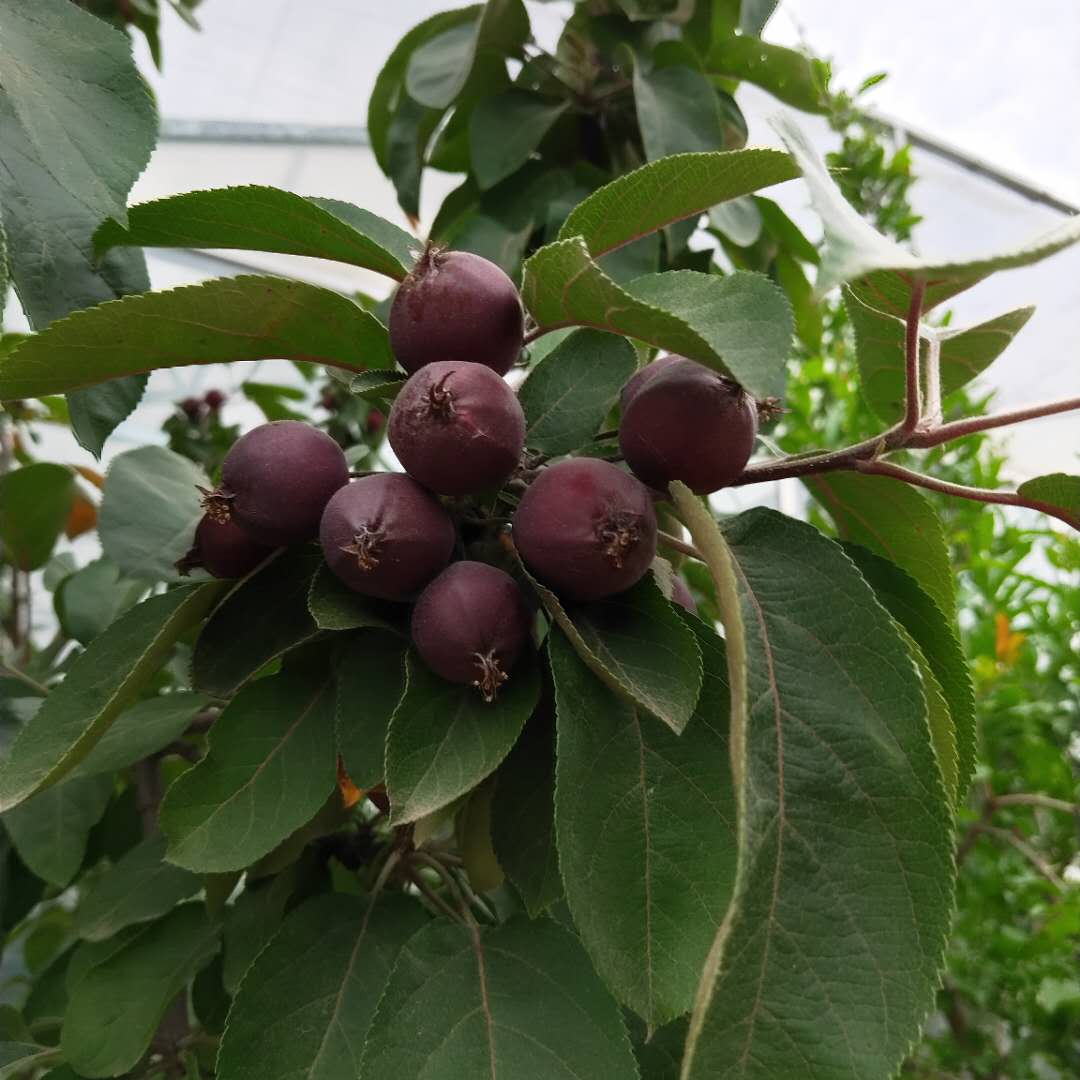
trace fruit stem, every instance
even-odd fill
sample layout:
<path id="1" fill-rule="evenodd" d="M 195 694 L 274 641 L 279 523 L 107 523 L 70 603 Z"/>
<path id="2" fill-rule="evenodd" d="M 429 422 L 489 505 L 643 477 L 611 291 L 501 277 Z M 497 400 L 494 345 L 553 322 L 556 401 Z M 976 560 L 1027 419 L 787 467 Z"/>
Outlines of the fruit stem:
<path id="1" fill-rule="evenodd" d="M 703 562 L 706 560 L 700 551 L 691 544 L 663 531 L 657 531 L 657 540 L 658 544 Z"/>

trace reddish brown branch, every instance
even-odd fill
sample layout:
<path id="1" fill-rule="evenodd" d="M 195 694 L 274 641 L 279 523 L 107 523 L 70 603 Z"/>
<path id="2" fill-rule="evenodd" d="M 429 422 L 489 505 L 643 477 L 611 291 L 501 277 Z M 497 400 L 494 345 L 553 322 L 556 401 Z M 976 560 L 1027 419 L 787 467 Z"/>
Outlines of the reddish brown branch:
<path id="1" fill-rule="evenodd" d="M 974 417 L 944 424 L 925 431 L 916 432 L 906 440 L 906 447 L 921 449 L 934 447 L 973 434 L 983 432 L 1033 419 L 1037 419 L 1080 409 L 1080 397 L 1043 403 L 1020 409 L 988 416 Z"/>

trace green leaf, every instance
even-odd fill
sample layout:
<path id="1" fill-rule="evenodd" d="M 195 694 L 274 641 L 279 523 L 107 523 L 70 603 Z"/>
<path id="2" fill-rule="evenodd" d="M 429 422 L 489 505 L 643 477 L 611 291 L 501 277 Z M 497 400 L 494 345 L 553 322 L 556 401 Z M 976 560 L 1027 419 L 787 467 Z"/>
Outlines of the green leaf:
<path id="1" fill-rule="evenodd" d="M 250 876 L 245 878 L 243 890 L 235 902 L 225 910 L 223 926 L 223 985 L 233 997 L 254 961 L 277 932 L 285 915 L 286 908 L 296 890 L 303 863 L 295 860 L 280 873 L 268 879 L 253 880 Z"/>
<path id="2" fill-rule="evenodd" d="M 707 78 L 697 70 L 683 65 L 672 65 L 644 72 L 640 65 L 635 65 L 633 79 L 635 108 L 646 158 L 652 162 L 665 157 L 684 153 L 718 151 L 724 144 L 724 134 L 716 95 Z"/>
<path id="3" fill-rule="evenodd" d="M 1044 504 L 1049 510 L 1058 512 L 1057 516 L 1067 518 L 1075 529 L 1080 529 L 1080 476 L 1070 475 L 1063 473 L 1054 473 L 1035 478 L 1020 485 L 1017 492 L 1024 497 Z"/>
<path id="4" fill-rule="evenodd" d="M 0 1080 L 10 1080 L 27 1075 L 27 1070 L 46 1067 L 60 1059 L 60 1051 L 53 1047 L 41 1046 L 33 1043 L 3 1042 L 0 1045 Z M 48 1077 L 57 1077 L 57 1080 L 63 1080 L 58 1069 L 48 1072 Z"/>
<path id="5" fill-rule="evenodd" d="M 106 944 L 118 946 L 107 951 L 97 963 L 69 978 L 69 1005 L 63 1021 L 60 1046 L 66 1059 L 83 1075 L 90 1077 L 116 1076 L 133 1068 L 148 1048 L 161 1019 L 173 999 L 218 949 L 217 929 L 208 921 L 203 904 L 184 904 L 163 919 L 140 928 L 133 934 Z"/>
<path id="6" fill-rule="evenodd" d="M 154 920 L 167 914 L 177 905 L 202 891 L 202 881 L 198 876 L 164 861 L 166 843 L 163 837 L 153 836 L 144 840 L 131 849 L 116 863 L 95 879 L 81 897 L 75 916 L 75 930 L 81 938 L 92 941 L 103 941 L 129 926 Z M 55 790 L 63 791 L 63 784 Z"/>
<path id="7" fill-rule="evenodd" d="M 176 581 L 180 577 L 174 565 L 191 547 L 195 528 L 202 515 L 198 486 L 211 487 L 203 470 L 186 458 L 162 446 L 145 446 L 117 455 L 108 468 L 99 512 L 98 527 L 103 549 L 108 557 L 126 574 L 149 581 Z"/>
<path id="8" fill-rule="evenodd" d="M 291 915 L 246 975 L 231 1009 L 218 1060 L 218 1080 L 284 1080 L 302 1076 L 308 1080 L 339 1080 L 360 1075 L 360 1058 L 383 986 L 408 939 L 427 921 L 420 904 L 401 898 L 387 898 L 377 901 L 333 894 L 314 898 Z"/>
<path id="9" fill-rule="evenodd" d="M 651 1030 L 690 1010 L 702 968 L 731 896 L 736 856 L 735 810 L 728 755 L 725 655 L 719 638 L 702 624 L 698 639 L 706 657 L 706 679 L 696 713 L 684 732 L 677 736 L 632 704 L 617 697 L 582 663 L 561 631 L 554 631 L 549 645 L 558 706 L 558 760 L 556 814 L 560 867 L 573 920 L 602 978 L 620 1000 L 642 1015 Z"/>
<path id="10" fill-rule="evenodd" d="M 595 975 L 586 954 L 572 934 L 547 919 L 531 922 L 518 918 L 491 929 L 435 923 L 415 935 L 402 950 L 371 1025 L 360 1076 L 410 1080 L 462 1080 L 467 1077 L 512 1078 L 516 1080 L 611 1080 L 636 1077 L 636 1070 L 618 1009 Z"/>
<path id="11" fill-rule="evenodd" d="M 637 359 L 633 347 L 623 338 L 592 330 L 578 330 L 566 339 L 536 365 L 517 393 L 527 421 L 526 446 L 552 456 L 567 454 L 585 447 L 598 430 L 617 398 L 620 390 L 636 369 Z"/>
<path id="12" fill-rule="evenodd" d="M 249 185 L 185 193 L 135 206 L 129 209 L 127 227 L 108 220 L 95 235 L 95 250 L 99 255 L 117 245 L 149 247 L 234 249 L 274 252 L 333 260 L 353 265 L 402 280 L 413 264 L 411 252 L 418 242 L 402 229 L 362 208 L 337 200 L 306 197 L 269 186 Z"/>
<path id="13" fill-rule="evenodd" d="M 773 149 L 755 148 L 718 152 L 680 154 L 651 163 L 615 179 L 589 196 L 570 213 L 560 230 L 559 241 L 581 236 L 589 253 L 595 258 L 676 222 L 704 213 L 714 205 L 799 176 L 799 170 L 787 154 Z"/>
<path id="14" fill-rule="evenodd" d="M 321 551 L 314 545 L 299 545 L 284 550 L 235 587 L 207 622 L 196 641 L 192 663 L 192 680 L 195 688 L 218 697 L 229 697 L 267 664 L 289 650 L 314 638 L 320 632 L 308 609 L 308 597 L 314 575 L 322 562 Z"/>
<path id="15" fill-rule="evenodd" d="M 960 644 L 957 631 L 951 621 L 912 576 L 888 560 L 858 544 L 843 544 L 844 549 L 873 589 L 877 598 L 917 644 L 945 699 L 951 719 L 957 755 L 956 782 L 958 801 L 963 799 L 974 773 L 977 749 L 976 721 L 974 691 L 967 661 Z"/>
<path id="16" fill-rule="evenodd" d="M 210 732 L 208 756 L 173 782 L 161 807 L 161 828 L 169 840 L 168 861 L 195 871 L 211 873 L 240 869 L 266 854 L 317 813 L 335 786 L 334 711 L 333 682 L 327 674 L 288 671 L 258 680 L 238 694 L 217 719 Z"/>
<path id="17" fill-rule="evenodd" d="M 57 540 L 64 529 L 75 493 L 75 479 L 71 469 L 61 465 L 36 462 L 0 475 L 0 540 L 6 557 L 20 569 L 26 571 L 39 569 L 48 561 Z"/>
<path id="18" fill-rule="evenodd" d="M 481 100 L 472 111 L 469 118 L 469 151 L 471 168 L 481 190 L 487 190 L 519 169 L 531 156 L 552 126 L 570 105 L 567 101 L 550 101 L 524 89 L 512 87 L 502 92 Z"/>
<path id="19" fill-rule="evenodd" d="M 54 597 L 54 606 L 64 632 L 84 646 L 101 633 L 124 612 L 129 609 L 147 593 L 147 583 L 124 578 L 116 565 L 104 556 L 66 577 L 57 588 Z"/>
<path id="20" fill-rule="evenodd" d="M 490 0 L 482 6 L 475 7 L 476 16 L 447 29 L 417 47 L 408 60 L 406 83 L 409 95 L 419 104 L 435 109 L 445 109 L 455 101 L 467 84 L 480 56 L 486 53 L 514 57 L 518 56 L 529 33 L 529 19 L 521 0 Z"/>
<path id="21" fill-rule="evenodd" d="M 158 752 L 179 738 L 185 731 L 196 713 L 207 706 L 209 699 L 204 695 L 186 691 L 173 692 L 144 700 L 120 713 L 102 737 L 72 772 L 72 776 L 87 776 L 117 771 Z"/>
<path id="22" fill-rule="evenodd" d="M 628 1014 L 627 1019 L 640 1073 L 641 1080 L 679 1080 L 683 1048 L 686 1040 L 688 1021 L 686 1016 L 674 1021 L 648 1036 L 644 1025 L 632 1014 Z"/>
<path id="23" fill-rule="evenodd" d="M 320 559 L 318 568 L 311 580 L 307 601 L 309 614 L 319 629 L 338 631 L 366 628 L 395 629 L 390 614 L 393 606 L 384 604 L 350 590 Z"/>
<path id="24" fill-rule="evenodd" d="M 863 395 L 875 414 L 888 424 L 903 417 L 906 388 L 905 363 L 905 325 L 903 319 L 878 311 L 859 300 L 850 289 L 844 289 L 845 304 L 855 333 L 857 357 Z M 947 395 L 966 385 L 989 366 L 1008 346 L 1034 313 L 1034 307 L 1024 307 L 1007 313 L 973 327 L 935 330 L 940 342 L 940 371 L 942 395 Z M 921 342 L 921 354 L 925 357 L 928 344 L 924 338 Z"/>
<path id="25" fill-rule="evenodd" d="M 885 1077 L 894 1075 L 933 1003 L 952 906 L 952 830 L 947 800 L 929 738 L 926 707 L 916 669 L 892 621 L 844 553 L 809 526 L 760 508 L 735 517 L 725 528 L 728 557 L 734 565 L 738 610 L 725 633 L 745 633 L 749 710 L 733 709 L 732 756 L 739 820 L 739 854 L 734 897 L 704 971 L 689 1032 L 682 1076 L 688 1080 L 726 1075 L 765 1080 L 812 1071 L 823 1077 Z M 696 543 L 722 543 L 711 526 L 695 518 L 690 527 Z M 683 488 L 679 508 L 694 502 Z"/>
<path id="26" fill-rule="evenodd" d="M 409 376 L 404 373 L 380 369 L 351 376 L 343 372 L 343 380 L 351 393 L 369 400 L 393 401 Z M 331 368 L 329 374 L 335 374 Z"/>
<path id="27" fill-rule="evenodd" d="M 462 862 L 463 869 L 473 890 L 478 893 L 491 892 L 499 888 L 505 883 L 506 875 L 496 856 L 492 836 L 492 812 L 496 777 L 490 776 L 464 798 L 463 804 L 456 814 L 454 825 L 455 843 Z"/>
<path id="28" fill-rule="evenodd" d="M 0 811 L 7 811 L 36 792 L 50 786 L 74 769 L 102 738 L 117 716 L 132 704 L 144 686 L 165 663 L 177 640 L 203 619 L 223 590 L 219 583 L 181 588 L 147 599 L 128 612 L 89 645 L 73 662 L 63 682 L 51 691 L 38 712 L 20 732 L 0 768 Z"/>
<path id="29" fill-rule="evenodd" d="M 913 577 L 947 617 L 952 618 L 956 607 L 955 586 L 948 548 L 940 519 L 926 497 L 908 485 L 896 479 L 848 472 L 836 472 L 805 480 L 810 491 L 834 521 L 841 539 L 850 540 L 893 562 Z"/>
<path id="30" fill-rule="evenodd" d="M 85 855 L 89 832 L 100 819 L 112 792 L 111 777 L 101 776 L 70 779 L 43 791 L 3 814 L 3 824 L 22 861 L 39 877 L 60 888 L 66 887 L 79 869 Z"/>
<path id="31" fill-rule="evenodd" d="M 521 566 L 552 620 L 560 627 L 586 665 L 614 692 L 640 705 L 679 734 L 693 714 L 703 682 L 700 649 L 692 631 L 664 597 L 651 573 L 630 589 L 607 599 L 567 611 L 555 595 L 532 578 Z"/>
<path id="32" fill-rule="evenodd" d="M 240 388 L 244 396 L 258 407 L 268 421 L 287 420 L 298 420 L 303 421 L 307 419 L 305 412 L 289 407 L 286 402 L 306 402 L 307 393 L 301 387 L 296 387 L 263 383 L 246 379 Z"/>
<path id="33" fill-rule="evenodd" d="M 999 254 L 960 262 L 941 262 L 917 257 L 876 231 L 846 200 L 830 176 L 824 160 L 792 119 L 780 116 L 773 122 L 802 170 L 810 190 L 812 202 L 825 227 L 825 246 L 817 282 L 818 295 L 841 283 L 852 282 L 852 290 L 861 302 L 884 313 L 904 318 L 910 306 L 913 286 L 918 282 L 927 283 L 921 309 L 926 312 L 998 271 L 1029 265 L 1054 254 L 1080 240 L 1080 217 L 1069 218 L 1052 230 L 1024 244 Z"/>
<path id="34" fill-rule="evenodd" d="M 336 721 L 338 749 L 350 778 L 358 788 L 367 789 L 382 781 L 386 773 L 384 750 L 391 718 L 402 699 L 406 685 L 405 658 L 409 644 L 404 638 L 379 630 L 369 630 L 347 636 L 335 653 L 336 679 Z"/>
<path id="35" fill-rule="evenodd" d="M 765 398 L 783 387 L 783 370 L 790 348 L 792 328 L 791 310 L 782 292 L 764 276 L 743 271 L 722 277 L 687 271 L 674 271 L 639 278 L 623 289 L 617 285 L 591 260 L 579 238 L 555 243 L 541 249 L 525 263 L 522 291 L 523 300 L 539 326 L 548 330 L 570 325 L 586 326 L 634 338 L 701 362 L 735 378 L 751 392 Z"/>
<path id="36" fill-rule="evenodd" d="M 262 276 L 243 276 L 130 297 L 71 315 L 33 336 L 0 361 L 0 398 L 34 397 L 76 389 L 122 375 L 185 365 L 276 358 L 310 361 L 353 370 L 394 365 L 385 327 L 372 315 L 338 293 L 301 282 Z"/>
<path id="37" fill-rule="evenodd" d="M 709 222 L 711 227 L 722 233 L 737 246 L 748 247 L 756 243 L 761 234 L 763 227 L 762 215 L 754 198 L 750 196 L 742 196 L 711 208 L 709 212 Z"/>
<path id="38" fill-rule="evenodd" d="M 476 688 L 447 682 L 430 671 L 415 655 L 409 654 L 405 693 L 392 717 L 386 743 L 386 784 L 395 824 L 408 824 L 447 806 L 493 772 L 510 751 L 539 698 L 539 665 L 534 655 L 520 657 L 507 682 L 500 689 L 495 701 L 487 704 Z"/>
<path id="39" fill-rule="evenodd" d="M 778 5 L 779 0 L 741 0 L 739 18 L 739 29 L 743 35 L 751 35 L 759 37 Z"/>
<path id="40" fill-rule="evenodd" d="M 553 706 L 546 695 L 498 771 L 492 811 L 492 840 L 498 862 L 517 890 L 530 916 L 534 919 L 563 895 L 555 833 L 555 722 Z"/>
<path id="41" fill-rule="evenodd" d="M 826 66 L 800 52 L 763 41 L 753 36 L 732 34 L 714 40 L 705 62 L 706 72 L 715 77 L 750 82 L 769 92 L 772 96 L 803 111 L 813 113 L 827 113 L 831 106 Z"/>

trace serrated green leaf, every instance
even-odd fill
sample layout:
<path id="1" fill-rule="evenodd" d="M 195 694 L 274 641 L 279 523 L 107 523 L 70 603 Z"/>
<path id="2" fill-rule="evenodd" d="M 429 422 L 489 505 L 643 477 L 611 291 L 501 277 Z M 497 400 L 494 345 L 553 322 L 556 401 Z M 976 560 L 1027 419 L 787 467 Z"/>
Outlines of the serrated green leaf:
<path id="1" fill-rule="evenodd" d="M 37 794 L 3 814 L 3 824 L 22 861 L 39 877 L 60 888 L 66 887 L 79 869 L 85 854 L 89 832 L 100 820 L 112 791 L 111 777 L 98 776 L 69 779 Z"/>
<path id="2" fill-rule="evenodd" d="M 297 886 L 302 863 L 295 860 L 280 873 L 270 878 L 254 880 L 250 877 L 245 878 L 243 890 L 235 902 L 225 910 L 223 921 L 223 983 L 228 992 L 234 996 L 255 959 L 279 930 L 286 908 Z"/>
<path id="3" fill-rule="evenodd" d="M 481 190 L 487 190 L 515 172 L 529 159 L 545 135 L 570 105 L 567 101 L 550 101 L 524 89 L 512 87 L 504 91 L 481 100 L 470 113 L 468 129 L 469 154 L 472 171 Z"/>
<path id="4" fill-rule="evenodd" d="M 665 66 L 646 71 L 635 64 L 633 76 L 634 102 L 646 159 L 655 161 L 671 155 L 721 150 L 725 140 L 717 98 L 709 81 L 701 72 L 684 65 Z"/>
<path id="5" fill-rule="evenodd" d="M 831 105 L 826 71 L 821 62 L 794 50 L 762 41 L 757 37 L 744 33 L 727 35 L 714 40 L 705 61 L 706 71 L 712 76 L 750 82 L 769 92 L 774 97 L 805 112 L 827 113 Z"/>
<path id="6" fill-rule="evenodd" d="M 33 463 L 0 475 L 0 543 L 7 558 L 20 569 L 26 571 L 39 569 L 48 561 L 57 540 L 64 529 L 75 493 L 74 471 L 64 466 L 48 463 Z"/>
<path id="7" fill-rule="evenodd" d="M 404 946 L 378 1007 L 365 1050 L 360 1076 L 411 1080 L 462 1080 L 466 1077 L 490 1077 L 494 1080 L 609 1080 L 636 1077 L 636 1069 L 617 1007 L 597 978 L 582 947 L 570 933 L 550 921 L 514 919 L 498 927 L 478 929 L 437 922 L 418 933 Z"/>
<path id="8" fill-rule="evenodd" d="M 942 782 L 951 808 L 958 807 L 959 771 L 957 737 L 951 713 L 942 687 L 922 648 L 902 626 L 898 624 L 899 631 L 920 674 L 927 711 L 927 722 Z"/>
<path id="9" fill-rule="evenodd" d="M 245 579 L 231 591 L 204 626 L 195 644 L 192 662 L 192 681 L 195 688 L 217 697 L 228 697 L 269 663 L 289 650 L 314 638 L 320 631 L 308 609 L 308 599 L 312 581 L 322 561 L 320 550 L 314 545 L 300 545 L 284 550 Z"/>
<path id="10" fill-rule="evenodd" d="M 151 247 L 235 249 L 273 252 L 333 260 L 365 268 L 401 281 L 413 265 L 411 250 L 419 245 L 413 237 L 390 222 L 357 206 L 336 200 L 307 197 L 269 186 L 251 185 L 190 192 L 130 207 L 126 228 L 114 221 L 107 221 L 95 234 L 95 250 L 99 255 L 117 245 Z"/>
<path id="11" fill-rule="evenodd" d="M 691 1021 L 682 1073 L 684 1080 L 729 1075 L 765 1080 L 812 1071 L 823 1077 L 884 1077 L 894 1075 L 933 1002 L 951 913 L 954 870 L 950 813 L 929 737 L 926 706 L 917 672 L 889 615 L 842 552 L 809 526 L 759 508 L 729 521 L 723 542 L 735 570 L 739 623 L 747 642 L 748 714 L 735 711 L 731 736 L 739 813 L 739 861 L 733 900 L 705 969 Z M 696 544 L 708 540 L 706 525 L 697 519 L 690 525 Z M 693 504 L 687 493 L 675 499 L 680 508 Z"/>
<path id="12" fill-rule="evenodd" d="M 905 325 L 902 319 L 867 306 L 849 289 L 844 289 L 844 300 L 855 335 L 857 358 L 863 395 L 875 414 L 887 423 L 895 422 L 903 416 L 906 390 L 905 363 Z M 1023 307 L 972 327 L 934 330 L 940 340 L 940 374 L 942 395 L 947 395 L 964 386 L 986 369 L 1008 346 L 1034 313 L 1034 307 Z M 925 358 L 928 343 L 921 341 L 921 352 Z"/>
<path id="13" fill-rule="evenodd" d="M 210 733 L 208 755 L 174 782 L 161 805 L 161 827 L 169 842 L 167 858 L 173 863 L 199 872 L 215 873 L 241 869 L 263 856 L 317 813 L 336 783 L 335 761 L 333 681 L 327 674 L 287 671 L 259 680 L 239 693 L 216 720 Z"/>
<path id="14" fill-rule="evenodd" d="M 538 663 L 534 655 L 521 656 L 493 703 L 485 702 L 476 688 L 447 682 L 430 671 L 413 653 L 407 660 L 406 691 L 392 717 L 386 743 L 386 784 L 395 824 L 411 823 L 450 804 L 492 773 L 509 752 L 538 701 L 540 685 Z"/>
<path id="15" fill-rule="evenodd" d="M 403 898 L 368 899 L 331 894 L 313 899 L 291 915 L 266 949 L 259 955 L 236 995 L 218 1057 L 218 1080 L 289 1080 L 302 1076 L 310 1080 L 339 1080 L 360 1075 L 360 1057 L 381 992 L 406 941 L 427 922 L 421 905 Z"/>
<path id="16" fill-rule="evenodd" d="M 625 339 L 600 331 L 578 330 L 566 339 L 536 365 L 517 392 L 527 421 L 526 446 L 552 456 L 567 454 L 584 447 L 598 430 L 617 398 L 620 390 L 636 369 L 637 359 L 633 348 Z"/>
<path id="17" fill-rule="evenodd" d="M 499 863 L 518 892 L 530 916 L 536 918 L 563 895 L 555 833 L 555 729 L 554 706 L 545 687 L 545 695 L 508 756 L 498 770 L 492 813 L 492 840 Z"/>
<path id="18" fill-rule="evenodd" d="M 731 896 L 736 856 L 735 808 L 728 756 L 726 663 L 721 640 L 702 624 L 697 638 L 706 656 L 705 681 L 696 713 L 681 736 L 663 727 L 642 710 L 614 695 L 581 661 L 564 635 L 554 629 L 549 646 L 558 706 L 558 759 L 556 815 L 560 867 L 573 920 L 602 977 L 618 998 L 644 1017 L 651 1030 L 690 1009 L 702 968 Z"/>
<path id="19" fill-rule="evenodd" d="M 385 327 L 372 315 L 338 293 L 301 282 L 265 276 L 243 276 L 130 297 L 80 312 L 55 322 L 0 360 L 0 398 L 34 397 L 73 390 L 124 375 L 177 366 L 275 358 L 311 361 L 356 371 L 394 365 Z"/>
<path id="20" fill-rule="evenodd" d="M 950 714 L 957 755 L 956 781 L 955 786 L 959 802 L 965 795 L 974 773 L 977 750 L 977 739 L 974 691 L 967 661 L 960 644 L 957 630 L 937 605 L 912 576 L 888 560 L 858 544 L 843 544 L 844 550 L 856 564 L 882 604 L 916 642 L 941 690 Z"/>
<path id="21" fill-rule="evenodd" d="M 679 1080 L 682 1057 L 689 1021 L 684 1017 L 674 1021 L 650 1035 L 642 1022 L 629 1011 L 626 1017 L 640 1073 L 640 1080 Z"/>
<path id="22" fill-rule="evenodd" d="M 132 704 L 141 690 L 165 662 L 177 640 L 204 618 L 223 591 L 219 583 L 181 588 L 147 599 L 124 615 L 98 638 L 73 662 L 63 682 L 52 690 L 37 713 L 22 729 L 0 767 L 0 811 L 8 810 L 38 791 L 52 785 L 76 767 L 100 741 L 117 716 Z"/>
<path id="23" fill-rule="evenodd" d="M 773 122 L 801 169 L 810 189 L 811 200 L 825 227 L 825 245 L 816 288 L 819 296 L 838 284 L 849 281 L 856 297 L 873 309 L 904 318 L 910 306 L 913 287 L 918 281 L 927 284 L 921 310 L 925 312 L 974 285 L 996 271 L 1025 266 L 1044 259 L 1080 240 L 1080 216 L 1068 219 L 1050 231 L 1008 251 L 971 260 L 941 262 L 916 256 L 881 234 L 853 209 L 831 178 L 824 160 L 794 120 L 781 116 Z"/>
<path id="24" fill-rule="evenodd" d="M 311 581 L 308 596 L 308 610 L 317 627 L 324 630 L 341 631 L 363 628 L 395 629 L 392 619 L 392 606 L 362 595 L 350 589 L 321 561 Z"/>
<path id="25" fill-rule="evenodd" d="M 70 1002 L 63 1023 L 60 1046 L 65 1058 L 85 1077 L 114 1077 L 133 1068 L 147 1049 L 162 1017 L 176 995 L 218 949 L 218 930 L 209 922 L 202 904 L 184 904 L 163 919 L 135 929 L 135 933 L 102 944 L 117 945 L 69 981 Z"/>
<path id="26" fill-rule="evenodd" d="M 385 746 L 391 718 L 402 699 L 406 684 L 405 659 L 408 648 L 407 639 L 378 630 L 369 630 L 348 636 L 335 651 L 337 745 L 349 777 L 358 788 L 367 789 L 386 779 Z"/>
<path id="27" fill-rule="evenodd" d="M 72 776 L 87 776 L 115 772 L 157 752 L 176 740 L 184 733 L 196 713 L 207 706 L 209 699 L 204 695 L 186 691 L 177 691 L 142 701 L 120 713 L 102 737 L 72 772 Z"/>
<path id="28" fill-rule="evenodd" d="M 81 938 L 92 941 L 101 941 L 132 925 L 153 920 L 168 914 L 173 908 L 201 891 L 203 883 L 198 876 L 164 861 L 166 844 L 163 837 L 153 835 L 131 849 L 116 863 L 95 879 L 81 897 L 75 916 L 75 931 Z M 64 790 L 62 785 L 54 790 Z"/>
<path id="29" fill-rule="evenodd" d="M 720 203 L 796 177 L 800 174 L 792 159 L 781 151 L 763 148 L 676 155 L 651 163 L 615 179 L 589 196 L 571 212 L 559 231 L 559 241 L 581 236 L 589 253 L 595 258 L 676 222 L 701 214 Z"/>
<path id="30" fill-rule="evenodd" d="M 792 322 L 790 308 L 781 290 L 761 275 L 745 272 L 719 277 L 688 271 L 673 271 L 637 279 L 624 288 L 617 285 L 591 260 L 580 238 L 553 243 L 537 251 L 525 264 L 522 291 L 523 300 L 539 327 L 586 326 L 637 339 L 699 361 L 738 380 L 752 393 L 770 397 L 782 385 L 783 367 L 790 349 Z"/>
<path id="31" fill-rule="evenodd" d="M 852 541 L 893 562 L 913 577 L 947 617 L 952 618 L 956 609 L 955 586 L 948 548 L 940 519 L 927 499 L 911 486 L 892 478 L 845 472 L 836 472 L 806 479 L 807 487 L 833 520 L 841 539 Z"/>
<path id="32" fill-rule="evenodd" d="M 1063 473 L 1054 473 L 1032 479 L 1020 485 L 1017 491 L 1024 497 L 1041 503 L 1051 509 L 1059 512 L 1057 516 L 1067 518 L 1074 528 L 1080 529 L 1080 476 L 1070 475 Z"/>
<path id="33" fill-rule="evenodd" d="M 741 247 L 748 247 L 756 243 L 761 234 L 763 227 L 762 215 L 754 198 L 750 196 L 742 196 L 709 209 L 709 225 L 722 233 L 733 243 Z"/>

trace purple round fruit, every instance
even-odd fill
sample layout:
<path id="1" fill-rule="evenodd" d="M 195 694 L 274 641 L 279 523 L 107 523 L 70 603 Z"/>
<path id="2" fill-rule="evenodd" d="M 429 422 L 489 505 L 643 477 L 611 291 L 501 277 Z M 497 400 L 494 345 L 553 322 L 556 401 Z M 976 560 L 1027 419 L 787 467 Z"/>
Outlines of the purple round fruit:
<path id="1" fill-rule="evenodd" d="M 692 614 L 697 614 L 697 604 L 685 580 L 680 575 L 675 575 L 672 580 L 672 602 L 679 605 Z"/>
<path id="2" fill-rule="evenodd" d="M 222 484 L 212 491 L 203 490 L 203 506 L 208 516 L 218 523 L 234 520 L 257 541 L 272 546 L 282 546 L 316 538 L 321 517 L 329 498 L 349 481 L 348 467 L 342 449 L 326 433 L 300 421 L 274 421 L 251 430 L 235 443 L 222 462 Z"/>
<path id="3" fill-rule="evenodd" d="M 232 519 L 220 523 L 205 515 L 200 521 L 196 529 L 192 548 L 176 565 L 183 575 L 195 568 L 203 568 L 215 578 L 230 579 L 244 577 L 263 561 L 274 549 L 255 540 Z"/>
<path id="4" fill-rule="evenodd" d="M 519 463 L 525 440 L 525 418 L 517 398 L 506 382 L 491 369 L 481 364 L 447 361 L 427 365 L 408 379 L 394 402 L 389 421 L 389 443 L 407 472 L 424 486 L 442 495 L 466 495 L 503 485 Z"/>
<path id="5" fill-rule="evenodd" d="M 510 575 L 488 564 L 462 560 L 449 566 L 423 591 L 414 609 L 411 626 L 413 643 L 425 664 L 443 678 L 452 682 L 476 686 L 488 702 L 493 701 L 499 688 L 507 679 L 529 638 L 532 619 L 521 589 Z"/>
<path id="6" fill-rule="evenodd" d="M 731 483 L 742 473 L 752 453 L 757 432 L 757 408 L 752 398 L 735 382 L 691 360 L 680 358 L 640 388 L 624 411 L 620 429 L 620 447 L 627 464 L 644 483 L 666 492 L 670 481 L 679 480 L 697 494 L 710 493 Z"/>
<path id="7" fill-rule="evenodd" d="M 624 412 L 638 392 L 656 376 L 674 363 L 684 358 L 674 354 L 669 354 L 657 358 L 636 371 L 622 388 L 620 395 L 620 405 Z"/>
<path id="8" fill-rule="evenodd" d="M 463 361 L 483 364 L 502 376 L 519 357 L 523 341 L 524 321 L 522 305 L 515 284 L 497 265 L 477 255 L 429 247 L 395 294 L 389 318 L 390 345 L 397 360 L 405 370 L 413 374 L 427 364 L 440 361 Z"/>
<path id="9" fill-rule="evenodd" d="M 327 563 L 333 573 L 352 590 L 382 599 L 401 600 L 411 598 L 448 564 L 455 541 L 455 529 L 449 514 L 431 494 L 409 477 L 398 473 L 377 473 L 353 481 L 333 494 L 325 509 L 320 526 L 320 540 Z"/>
<path id="10" fill-rule="evenodd" d="M 596 459 L 567 459 L 545 469 L 530 485 L 513 517 L 513 538 L 523 560 L 541 581 L 572 601 L 596 600 L 628 589 L 644 575 L 656 554 L 657 522 L 651 497 L 647 489 L 630 474 L 608 462 Z"/>

